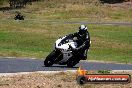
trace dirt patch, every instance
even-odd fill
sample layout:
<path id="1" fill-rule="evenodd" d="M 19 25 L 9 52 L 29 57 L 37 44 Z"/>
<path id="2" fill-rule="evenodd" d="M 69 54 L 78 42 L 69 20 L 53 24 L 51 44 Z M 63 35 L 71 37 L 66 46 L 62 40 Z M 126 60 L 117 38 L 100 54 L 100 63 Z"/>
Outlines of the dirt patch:
<path id="1" fill-rule="evenodd" d="M 23 75 L 9 76 L 4 77 L 0 77 L 0 88 L 73 88 L 71 87 L 76 88 L 80 88 L 76 83 L 75 76 L 73 76 L 70 74 L 66 74 L 63 72 L 59 72 L 61 73 L 50 74 L 46 75 L 48 74 L 39 73 L 35 73 Z"/>
<path id="2" fill-rule="evenodd" d="M 131 88 L 132 83 L 126 84 L 95 84 L 97 85 L 93 84 L 88 84 L 82 85 L 82 86 L 77 84 L 76 79 L 76 73 L 66 72 L 68 73 L 63 72 L 59 72 L 59 73 L 50 74 L 38 73 L 25 74 L 24 76 L 24 74 L 12 76 L 6 76 L 0 77 L 0 88 L 107 88 L 105 87 L 114 88 Z M 115 73 L 117 73 L 116 71 Z"/>

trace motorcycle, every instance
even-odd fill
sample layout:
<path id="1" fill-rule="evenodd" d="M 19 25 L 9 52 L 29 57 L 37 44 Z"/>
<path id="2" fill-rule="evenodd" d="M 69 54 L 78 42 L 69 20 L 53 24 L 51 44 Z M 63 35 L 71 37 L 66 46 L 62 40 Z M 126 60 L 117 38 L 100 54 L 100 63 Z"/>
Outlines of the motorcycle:
<path id="1" fill-rule="evenodd" d="M 13 18 L 16 20 L 24 20 L 24 16 L 20 15 L 17 15 Z"/>
<path id="2" fill-rule="evenodd" d="M 46 58 L 44 62 L 45 67 L 49 67 L 53 65 L 53 64 L 66 65 L 68 66 L 66 67 L 72 67 L 76 65 L 81 59 L 81 58 L 77 57 L 79 58 L 76 57 L 77 53 L 79 53 L 79 51 L 77 52 L 75 52 L 74 53 L 73 48 L 77 48 L 77 44 L 75 40 L 73 38 L 69 38 L 65 40 L 66 39 L 64 38 L 68 36 L 65 36 L 64 37 L 57 39 L 54 46 L 55 48 Z M 62 42 L 63 39 L 63 44 Z"/>

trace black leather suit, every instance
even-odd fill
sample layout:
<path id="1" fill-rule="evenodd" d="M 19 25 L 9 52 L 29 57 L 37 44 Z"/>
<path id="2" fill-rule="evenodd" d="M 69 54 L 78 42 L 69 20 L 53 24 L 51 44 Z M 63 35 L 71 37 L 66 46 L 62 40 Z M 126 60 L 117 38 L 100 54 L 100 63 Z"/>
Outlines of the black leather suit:
<path id="1" fill-rule="evenodd" d="M 67 37 L 66 38 L 62 40 L 62 44 L 63 42 L 64 41 L 70 38 L 73 38 L 73 41 L 75 37 L 77 39 L 75 40 L 77 43 L 77 48 L 76 48 L 72 50 L 76 52 L 76 56 L 78 57 L 78 56 L 82 58 L 80 59 L 85 59 L 83 60 L 87 59 L 87 52 L 90 46 L 90 35 L 88 31 L 86 31 L 82 33 L 78 32 L 75 32 L 77 33 L 67 35 Z"/>

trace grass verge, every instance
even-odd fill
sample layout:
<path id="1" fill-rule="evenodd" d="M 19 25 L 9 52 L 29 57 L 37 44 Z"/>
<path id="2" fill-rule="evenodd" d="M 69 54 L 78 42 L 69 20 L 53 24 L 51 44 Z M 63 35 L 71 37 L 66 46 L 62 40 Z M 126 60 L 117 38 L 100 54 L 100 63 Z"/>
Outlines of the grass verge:
<path id="1" fill-rule="evenodd" d="M 127 22 L 131 22 L 132 11 L 131 4 L 132 2 L 128 2 L 119 4 L 109 5 L 105 4 L 101 4 L 98 0 L 79 0 L 67 1 L 61 0 L 59 3 L 58 0 L 49 0 L 51 1 L 46 1 L 36 2 L 32 4 L 34 5 L 28 5 L 26 8 L 22 9 L 11 10 L 11 11 L 0 12 L 0 56 L 26 57 L 45 58 L 53 48 L 54 43 L 57 38 L 64 35 L 78 31 L 78 28 L 80 24 L 71 24 L 48 22 L 42 20 L 53 20 L 62 22 L 69 21 L 80 21 L 99 22 L 116 21 Z M 113 61 L 118 62 L 129 63 L 127 62 L 132 63 L 132 59 L 131 61 L 132 55 L 132 35 L 131 26 L 123 26 L 101 25 L 91 25 L 87 24 L 89 27 L 91 38 L 92 43 L 90 48 L 90 52 L 88 54 L 88 59 L 93 60 Z M 26 16 L 26 20 L 22 21 L 17 21 L 13 20 L 16 11 L 19 11 Z M 79 14 L 82 13 L 84 14 Z"/>
<path id="2" fill-rule="evenodd" d="M 5 21 L 0 21 L 0 27 L 1 25 L 0 32 L 0 55 L 3 56 L 7 56 L 26 57 L 31 57 L 42 58 L 47 56 L 48 54 L 53 48 L 54 43 L 57 38 L 64 35 L 78 31 L 79 24 L 54 24 L 46 23 L 35 21 L 19 21 L 7 20 L 3 20 Z M 104 26 L 98 25 L 87 25 L 89 26 L 89 30 L 91 37 L 92 45 L 91 43 L 90 51 L 88 57 L 88 59 L 93 60 L 115 61 L 119 62 L 123 62 L 127 63 L 127 62 L 131 63 L 132 54 L 132 39 L 131 41 L 132 35 L 131 26 L 115 26 L 109 25 Z"/>

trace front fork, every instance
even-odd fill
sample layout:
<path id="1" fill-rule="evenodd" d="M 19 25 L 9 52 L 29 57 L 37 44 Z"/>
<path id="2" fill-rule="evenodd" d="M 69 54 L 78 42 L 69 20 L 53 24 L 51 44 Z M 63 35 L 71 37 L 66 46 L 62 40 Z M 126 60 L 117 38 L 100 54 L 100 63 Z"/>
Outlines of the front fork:
<path id="1" fill-rule="evenodd" d="M 63 55 L 61 51 L 57 49 L 56 48 L 55 52 L 57 55 L 55 62 L 56 63 L 57 63 L 61 60 L 63 59 Z"/>

